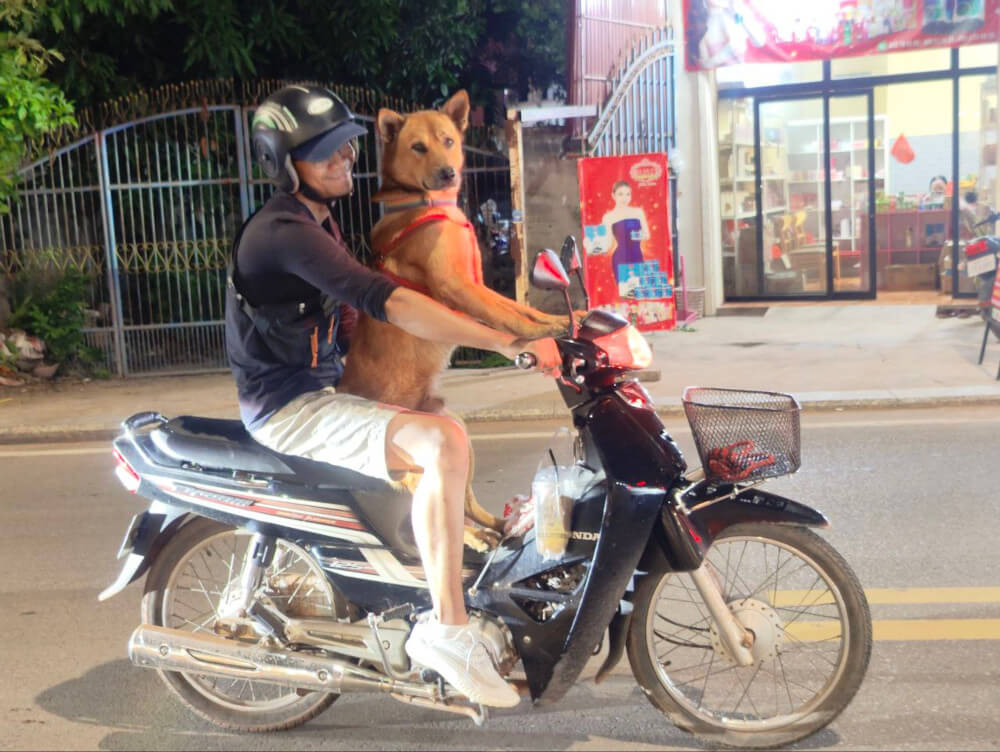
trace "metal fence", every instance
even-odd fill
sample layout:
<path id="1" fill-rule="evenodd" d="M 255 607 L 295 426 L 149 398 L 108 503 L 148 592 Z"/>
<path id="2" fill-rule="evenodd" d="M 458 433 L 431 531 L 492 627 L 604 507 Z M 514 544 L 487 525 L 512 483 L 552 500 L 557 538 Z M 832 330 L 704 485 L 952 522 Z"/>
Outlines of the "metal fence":
<path id="1" fill-rule="evenodd" d="M 224 299 L 226 266 L 233 236 L 243 221 L 267 199 L 272 189 L 251 158 L 249 125 L 255 106 L 203 104 L 139 118 L 105 128 L 54 151 L 23 169 L 20 194 L 9 215 L 0 215 L 0 272 L 15 284 L 42 281 L 74 268 L 89 279 L 85 340 L 103 353 L 107 369 L 119 375 L 175 374 L 227 368 L 224 341 Z M 370 260 L 369 233 L 381 211 L 370 199 L 378 187 L 379 153 L 372 125 L 360 144 L 353 195 L 336 203 L 334 214 L 352 251 L 362 261 Z M 460 203 L 473 221 L 486 198 L 509 203 L 509 167 L 505 155 L 467 146 L 464 187 Z M 358 118 L 371 124 L 374 118 L 364 113 Z"/>

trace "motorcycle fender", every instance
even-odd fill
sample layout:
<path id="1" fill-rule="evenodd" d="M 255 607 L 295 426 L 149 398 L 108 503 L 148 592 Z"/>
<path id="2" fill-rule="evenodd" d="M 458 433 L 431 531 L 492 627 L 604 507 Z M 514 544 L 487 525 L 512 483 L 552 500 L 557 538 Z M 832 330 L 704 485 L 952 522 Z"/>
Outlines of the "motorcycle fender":
<path id="1" fill-rule="evenodd" d="M 760 489 L 748 489 L 733 497 L 720 501 L 708 503 L 691 511 L 688 517 L 694 528 L 702 534 L 703 542 L 707 545 L 725 529 L 739 523 L 758 522 L 815 527 L 829 527 L 829 521 L 822 513 L 806 505 Z"/>
<path id="2" fill-rule="evenodd" d="M 638 565 L 640 571 L 657 575 L 669 571 L 679 572 L 697 569 L 715 538 L 727 528 L 740 523 L 758 522 L 815 527 L 829 527 L 829 522 L 822 513 L 804 504 L 758 489 L 749 489 L 731 498 L 718 501 L 705 502 L 686 514 L 669 502 L 664 505 L 661 514 L 661 524 L 655 529 Z"/>
<path id="3" fill-rule="evenodd" d="M 134 517 L 127 531 L 118 554 L 119 559 L 125 557 L 125 562 L 115 582 L 99 594 L 98 601 L 106 601 L 144 574 L 158 553 L 180 525 L 187 514 L 186 510 L 158 501 L 153 500 L 147 510 Z"/>

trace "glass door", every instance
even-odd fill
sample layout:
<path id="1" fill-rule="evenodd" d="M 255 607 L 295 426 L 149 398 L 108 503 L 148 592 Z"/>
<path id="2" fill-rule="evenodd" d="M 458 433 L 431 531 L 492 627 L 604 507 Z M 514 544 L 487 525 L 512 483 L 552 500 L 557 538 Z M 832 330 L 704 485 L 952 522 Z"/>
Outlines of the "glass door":
<path id="1" fill-rule="evenodd" d="M 827 297 L 830 289 L 829 270 L 826 165 L 824 157 L 824 101 L 822 97 L 758 100 L 757 122 L 759 129 L 757 200 L 757 256 L 754 260 L 759 294 L 766 297 L 803 296 Z"/>
<path id="2" fill-rule="evenodd" d="M 829 107 L 829 174 L 830 196 L 829 218 L 830 256 L 830 280 L 834 297 L 875 297 L 875 258 L 872 249 L 876 248 L 875 195 L 885 193 L 887 174 L 887 140 L 885 117 L 875 118 L 872 93 L 868 91 L 858 94 L 831 95 Z"/>

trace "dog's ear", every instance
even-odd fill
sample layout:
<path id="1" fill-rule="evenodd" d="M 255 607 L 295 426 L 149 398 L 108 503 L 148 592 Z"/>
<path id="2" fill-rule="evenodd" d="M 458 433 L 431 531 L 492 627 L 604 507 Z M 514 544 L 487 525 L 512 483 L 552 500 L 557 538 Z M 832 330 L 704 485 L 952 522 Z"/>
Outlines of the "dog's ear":
<path id="1" fill-rule="evenodd" d="M 390 109 L 383 108 L 379 110 L 376 121 L 376 128 L 379 135 L 383 142 L 387 144 L 393 142 L 399 134 L 405 120 L 404 116 Z"/>
<path id="2" fill-rule="evenodd" d="M 469 97 L 465 89 L 457 91 L 451 98 L 449 98 L 441 108 L 441 112 L 448 116 L 455 124 L 460 132 L 464 132 L 468 125 L 470 106 Z"/>

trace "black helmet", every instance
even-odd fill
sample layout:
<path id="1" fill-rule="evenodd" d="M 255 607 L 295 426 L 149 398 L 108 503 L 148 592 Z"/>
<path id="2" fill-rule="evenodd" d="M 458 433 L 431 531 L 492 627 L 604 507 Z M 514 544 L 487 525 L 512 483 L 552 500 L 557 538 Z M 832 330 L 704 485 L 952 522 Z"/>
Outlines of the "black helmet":
<path id="1" fill-rule="evenodd" d="M 254 151 L 264 173 L 279 189 L 294 192 L 299 189 L 299 179 L 292 163 L 293 158 L 306 161 L 323 161 L 351 139 L 366 134 L 366 129 L 353 120 L 353 115 L 345 103 L 329 89 L 315 86 L 293 85 L 277 90 L 261 103 L 254 115 L 251 128 Z"/>

